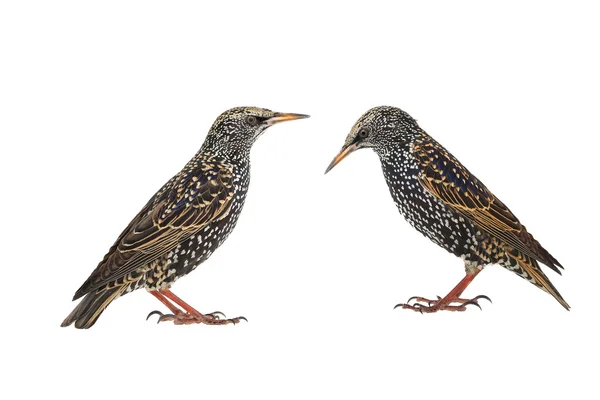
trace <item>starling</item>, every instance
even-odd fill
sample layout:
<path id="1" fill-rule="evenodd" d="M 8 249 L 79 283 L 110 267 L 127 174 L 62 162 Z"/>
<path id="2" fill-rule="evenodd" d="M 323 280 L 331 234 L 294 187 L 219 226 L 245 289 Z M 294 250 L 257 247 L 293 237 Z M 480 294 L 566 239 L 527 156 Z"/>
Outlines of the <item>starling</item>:
<path id="1" fill-rule="evenodd" d="M 214 325 L 235 324 L 245 317 L 226 319 L 221 312 L 203 314 L 194 309 L 170 291 L 171 285 L 179 278 L 189 273 L 206 260 L 227 238 L 235 226 L 245 201 L 250 179 L 250 150 L 257 138 L 270 126 L 280 122 L 304 118 L 309 115 L 274 112 L 256 107 L 238 107 L 227 111 L 220 115 L 214 123 L 200 149 L 190 161 L 154 195 L 124 230 L 96 268 L 75 294 L 73 300 L 85 296 L 60 326 L 68 326 L 74 323 L 76 328 L 90 328 L 109 304 L 118 297 L 137 289 L 144 287 L 170 310 L 172 314 L 163 314 L 157 310 L 149 314 L 160 314 L 159 321 L 172 321 L 177 325 L 199 323 Z"/>
<path id="2" fill-rule="evenodd" d="M 424 131 L 410 115 L 395 107 L 382 106 L 369 110 L 353 126 L 342 149 L 327 168 L 326 173 L 352 152 L 362 148 L 371 148 L 379 155 L 384 175 L 392 197 L 399 211 L 412 226 L 433 242 L 464 261 L 466 276 L 443 298 L 432 300 L 416 296 L 409 299 L 407 303 L 395 306 L 422 312 L 435 312 L 441 310 L 464 311 L 469 304 L 479 306 L 478 300 L 488 296 L 478 296 L 472 299 L 464 299 L 459 297 L 477 274 L 488 264 L 498 264 L 524 278 L 539 288 L 549 293 L 566 309 L 570 308 L 539 266 L 538 261 L 560 274 L 561 265 L 526 229 L 509 209 L 447 150 Z"/>

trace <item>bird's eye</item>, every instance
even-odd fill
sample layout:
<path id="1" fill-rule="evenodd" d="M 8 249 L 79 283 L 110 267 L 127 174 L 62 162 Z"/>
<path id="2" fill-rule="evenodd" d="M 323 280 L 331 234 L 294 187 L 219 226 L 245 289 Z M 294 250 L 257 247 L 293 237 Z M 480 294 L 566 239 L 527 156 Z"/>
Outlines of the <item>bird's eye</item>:
<path id="1" fill-rule="evenodd" d="M 256 126 L 258 122 L 258 119 L 254 116 L 251 115 L 246 118 L 247 123 L 252 126 Z"/>
<path id="2" fill-rule="evenodd" d="M 361 139 L 368 137 L 371 131 L 370 127 L 364 127 L 359 130 L 358 135 Z"/>

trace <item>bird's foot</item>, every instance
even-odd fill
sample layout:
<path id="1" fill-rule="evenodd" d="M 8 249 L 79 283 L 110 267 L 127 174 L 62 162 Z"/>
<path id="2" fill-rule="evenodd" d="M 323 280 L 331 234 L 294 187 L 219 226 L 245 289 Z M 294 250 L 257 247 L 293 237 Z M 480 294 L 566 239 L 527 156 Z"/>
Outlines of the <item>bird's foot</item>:
<path id="1" fill-rule="evenodd" d="M 458 297 L 450 299 L 442 298 L 438 296 L 436 300 L 429 300 L 429 299 L 417 296 L 412 297 L 405 303 L 398 304 L 393 308 L 400 308 L 407 309 L 422 313 L 432 313 L 443 310 L 450 311 L 457 311 L 459 312 L 466 311 L 468 305 L 473 305 L 481 309 L 478 300 L 483 299 L 487 300 L 492 303 L 491 299 L 484 295 L 479 295 L 472 299 L 463 299 Z M 416 301 L 411 305 L 411 301 Z"/>
<path id="2" fill-rule="evenodd" d="M 179 310 L 173 314 L 164 314 L 161 312 L 156 310 L 151 312 L 147 317 L 147 321 L 152 315 L 159 315 L 157 323 L 171 321 L 176 325 L 202 324 L 211 325 L 218 325 L 237 324 L 242 320 L 247 321 L 247 319 L 243 316 L 227 319 L 224 313 L 217 311 L 206 314 L 194 314 L 185 312 Z"/>

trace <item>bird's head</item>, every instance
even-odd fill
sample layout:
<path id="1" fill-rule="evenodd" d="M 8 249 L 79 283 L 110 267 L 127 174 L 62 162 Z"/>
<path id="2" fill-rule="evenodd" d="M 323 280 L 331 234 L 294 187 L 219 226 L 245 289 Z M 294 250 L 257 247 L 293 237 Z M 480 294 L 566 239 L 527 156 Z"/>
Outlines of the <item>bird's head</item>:
<path id="1" fill-rule="evenodd" d="M 309 115 L 288 113 L 279 113 L 266 109 L 254 107 L 236 107 L 222 113 L 216 120 L 210 130 L 205 142 L 204 146 L 227 154 L 233 157 L 242 156 L 246 156 L 249 152 L 251 147 L 261 134 L 268 128 L 276 123 L 309 117 Z"/>
<path id="2" fill-rule="evenodd" d="M 356 150 L 363 148 L 372 148 L 375 152 L 381 156 L 387 154 L 393 149 L 402 145 L 410 142 L 418 135 L 422 132 L 417 123 L 410 115 L 398 108 L 387 106 L 380 106 L 371 109 L 361 116 L 351 129 L 341 150 L 328 167 L 325 173 L 329 172 L 333 168 L 343 159 Z"/>

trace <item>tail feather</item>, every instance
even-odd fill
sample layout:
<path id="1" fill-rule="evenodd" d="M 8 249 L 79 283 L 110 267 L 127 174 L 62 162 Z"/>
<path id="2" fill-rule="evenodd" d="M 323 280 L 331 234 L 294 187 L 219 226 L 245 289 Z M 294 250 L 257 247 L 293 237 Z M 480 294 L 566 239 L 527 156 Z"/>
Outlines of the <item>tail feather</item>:
<path id="1" fill-rule="evenodd" d="M 514 249 L 510 249 L 513 251 L 507 251 L 507 253 L 511 259 L 515 261 L 516 263 L 507 268 L 512 270 L 522 277 L 526 279 L 541 289 L 547 292 L 555 298 L 566 310 L 571 310 L 569 305 L 550 281 L 549 279 L 541 269 L 537 261 L 522 253 Z"/>
<path id="2" fill-rule="evenodd" d="M 76 328 L 81 329 L 87 329 L 94 325 L 98 318 L 110 303 L 125 292 L 128 286 L 116 286 L 111 288 L 98 291 L 93 291 L 87 294 L 61 324 L 61 327 L 65 327 L 74 323 Z"/>
<path id="3" fill-rule="evenodd" d="M 560 275 L 562 274 L 560 270 L 565 268 L 559 263 L 557 259 L 552 256 L 529 232 L 528 233 L 523 225 L 523 230 L 520 232 L 519 237 L 524 244 L 531 250 L 537 259 L 541 262 L 545 264 L 554 271 Z"/>

